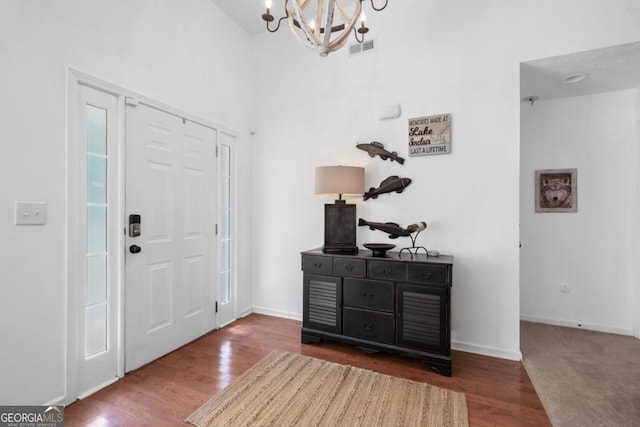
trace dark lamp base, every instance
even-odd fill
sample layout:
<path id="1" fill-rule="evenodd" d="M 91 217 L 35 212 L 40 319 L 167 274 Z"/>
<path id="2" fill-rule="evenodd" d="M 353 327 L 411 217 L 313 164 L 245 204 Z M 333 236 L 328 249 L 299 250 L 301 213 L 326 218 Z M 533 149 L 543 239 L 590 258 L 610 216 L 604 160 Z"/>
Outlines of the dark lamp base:
<path id="1" fill-rule="evenodd" d="M 356 213 L 356 204 L 337 203 L 335 204 L 325 204 L 324 244 L 323 249 L 323 253 L 336 254 L 354 254 L 358 252 L 356 240 L 356 225 L 355 221 Z"/>
<path id="2" fill-rule="evenodd" d="M 347 254 L 352 255 L 358 253 L 358 246 L 334 245 L 324 245 L 322 249 L 323 253 L 332 254 Z"/>

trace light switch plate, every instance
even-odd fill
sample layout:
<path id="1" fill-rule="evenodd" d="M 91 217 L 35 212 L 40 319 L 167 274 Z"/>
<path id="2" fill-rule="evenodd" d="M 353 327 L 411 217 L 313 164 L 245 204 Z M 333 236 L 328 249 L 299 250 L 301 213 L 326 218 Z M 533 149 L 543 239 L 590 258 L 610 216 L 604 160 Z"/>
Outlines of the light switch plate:
<path id="1" fill-rule="evenodd" d="M 44 202 L 33 202 L 15 201 L 15 225 L 42 225 L 46 224 L 47 210 L 47 204 Z"/>

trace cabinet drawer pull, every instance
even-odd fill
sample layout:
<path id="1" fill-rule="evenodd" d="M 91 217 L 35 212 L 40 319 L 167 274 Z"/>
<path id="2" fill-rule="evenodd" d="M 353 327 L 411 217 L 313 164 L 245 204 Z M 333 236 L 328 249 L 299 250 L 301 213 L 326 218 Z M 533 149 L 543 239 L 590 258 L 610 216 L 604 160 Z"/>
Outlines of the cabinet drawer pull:
<path id="1" fill-rule="evenodd" d="M 313 264 L 314 267 L 317 268 L 321 268 L 322 266 L 322 262 L 314 261 Z"/>
<path id="2" fill-rule="evenodd" d="M 433 275 L 433 273 L 431 272 L 424 272 L 423 274 L 423 278 L 426 279 L 428 279 L 432 277 Z"/>
<path id="3" fill-rule="evenodd" d="M 388 267 L 383 269 L 383 274 L 385 275 L 389 275 L 393 273 L 393 269 L 392 267 Z"/>
<path id="4" fill-rule="evenodd" d="M 363 329 L 367 330 L 371 330 L 373 329 L 373 325 L 370 323 L 366 322 L 362 322 L 362 325 Z"/>
<path id="5" fill-rule="evenodd" d="M 347 271 L 351 272 L 354 270 L 355 266 L 352 264 L 344 264 L 345 271 L 346 269 Z"/>
<path id="6" fill-rule="evenodd" d="M 370 298 L 374 296 L 374 293 L 370 291 L 364 291 L 363 294 L 364 297 L 366 297 Z"/>

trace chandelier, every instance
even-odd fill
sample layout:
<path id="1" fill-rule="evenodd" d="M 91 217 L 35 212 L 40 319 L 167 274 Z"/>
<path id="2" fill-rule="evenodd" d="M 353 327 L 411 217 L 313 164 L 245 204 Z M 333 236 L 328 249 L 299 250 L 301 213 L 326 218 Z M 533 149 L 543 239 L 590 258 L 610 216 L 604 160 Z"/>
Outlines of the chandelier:
<path id="1" fill-rule="evenodd" d="M 262 16 L 268 31 L 272 33 L 278 31 L 283 20 L 287 19 L 291 30 L 304 45 L 319 52 L 322 57 L 343 47 L 352 29 L 356 40 L 361 44 L 364 40 L 364 36 L 369 30 L 365 23 L 366 18 L 362 8 L 362 3 L 367 0 L 284 0 L 285 15 L 278 19 L 276 27 L 271 29 L 271 24 L 275 19 L 271 12 L 272 0 L 265 0 L 266 12 Z M 380 7 L 376 7 L 374 0 L 370 0 L 372 9 L 379 12 L 387 7 L 388 0 Z M 352 11 L 342 3 L 354 3 Z M 361 21 L 359 26 L 356 30 L 357 20 Z"/>

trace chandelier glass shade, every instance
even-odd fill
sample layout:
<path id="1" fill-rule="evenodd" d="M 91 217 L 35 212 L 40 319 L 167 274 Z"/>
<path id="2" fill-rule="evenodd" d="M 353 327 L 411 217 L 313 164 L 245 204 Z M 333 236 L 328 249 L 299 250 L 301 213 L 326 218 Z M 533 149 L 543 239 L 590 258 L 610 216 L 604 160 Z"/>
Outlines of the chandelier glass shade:
<path id="1" fill-rule="evenodd" d="M 275 19 L 271 12 L 272 0 L 266 0 L 266 12 L 262 16 L 269 32 L 276 32 L 280 27 L 281 22 L 286 19 L 294 35 L 306 46 L 319 52 L 320 56 L 326 56 L 344 46 L 352 30 L 356 39 L 361 44 L 364 40 L 364 36 L 369 30 L 367 26 L 362 4 L 365 0 L 284 0 L 285 15 L 280 18 L 274 28 L 270 26 Z M 380 11 L 387 7 L 388 0 L 380 7 L 376 7 L 374 0 L 370 0 L 373 11 Z M 356 25 L 359 20 L 360 26 Z"/>

